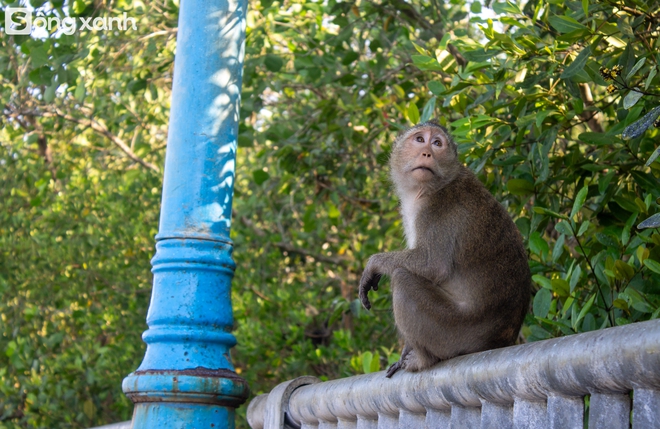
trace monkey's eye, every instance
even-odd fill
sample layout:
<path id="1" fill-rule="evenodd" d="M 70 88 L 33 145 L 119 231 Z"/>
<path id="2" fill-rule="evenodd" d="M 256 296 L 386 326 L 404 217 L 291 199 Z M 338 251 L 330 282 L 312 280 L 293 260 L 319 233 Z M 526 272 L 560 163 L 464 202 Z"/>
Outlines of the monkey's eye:
<path id="1" fill-rule="evenodd" d="M 433 145 L 440 147 L 442 146 L 442 141 L 438 140 L 435 140 L 433 143 Z"/>
<path id="2" fill-rule="evenodd" d="M 417 142 L 424 142 L 424 138 L 421 136 L 417 136 L 416 139 Z"/>

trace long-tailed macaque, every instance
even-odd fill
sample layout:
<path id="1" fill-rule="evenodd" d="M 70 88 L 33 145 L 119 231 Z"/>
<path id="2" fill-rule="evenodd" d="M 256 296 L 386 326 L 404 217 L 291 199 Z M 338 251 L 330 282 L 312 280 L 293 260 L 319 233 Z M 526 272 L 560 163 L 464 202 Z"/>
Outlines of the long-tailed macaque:
<path id="1" fill-rule="evenodd" d="M 398 331 L 404 342 L 400 360 L 388 369 L 387 377 L 391 377 L 397 370 L 417 371 L 428 368 L 440 361 L 461 355 L 511 345 L 515 342 L 528 307 L 531 293 L 530 272 L 521 236 L 506 210 L 459 160 L 456 145 L 445 128 L 433 122 L 426 122 L 410 128 L 395 140 L 390 161 L 390 175 L 398 196 L 408 250 L 376 254 L 369 259 L 360 282 L 359 296 L 365 308 L 372 308 L 367 295 L 370 289 L 376 290 L 382 275 L 390 276 L 394 317 Z"/>

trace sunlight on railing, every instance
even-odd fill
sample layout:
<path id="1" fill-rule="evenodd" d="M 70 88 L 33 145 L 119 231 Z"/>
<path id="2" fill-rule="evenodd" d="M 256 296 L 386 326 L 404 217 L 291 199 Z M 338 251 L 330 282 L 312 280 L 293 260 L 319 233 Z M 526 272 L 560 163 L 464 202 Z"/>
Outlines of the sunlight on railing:
<path id="1" fill-rule="evenodd" d="M 630 428 L 660 428 L 660 319 L 624 326 L 462 356 L 441 363 L 427 371 L 416 373 L 400 371 L 389 379 L 381 372 L 320 383 L 315 377 L 304 377 L 281 384 L 268 394 L 259 395 L 248 406 L 248 422 L 253 429 L 294 427 L 327 429 L 454 428 L 582 428 L 588 420 L 588 428 Z"/>

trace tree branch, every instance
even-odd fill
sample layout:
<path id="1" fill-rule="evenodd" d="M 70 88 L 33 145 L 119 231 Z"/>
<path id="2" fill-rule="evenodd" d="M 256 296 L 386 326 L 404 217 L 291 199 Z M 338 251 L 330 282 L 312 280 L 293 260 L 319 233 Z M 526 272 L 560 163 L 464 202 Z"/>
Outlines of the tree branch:
<path id="1" fill-rule="evenodd" d="M 129 157 L 133 160 L 157 173 L 160 173 L 160 169 L 155 165 L 141 158 L 131 150 L 128 144 L 108 130 L 107 127 L 93 119 L 83 120 L 61 112 L 55 109 L 53 112 L 44 112 L 43 116 L 55 116 L 90 128 L 97 133 L 109 139 L 113 143 Z"/>
<path id="2" fill-rule="evenodd" d="M 311 257 L 319 261 L 336 265 L 345 265 L 349 262 L 347 258 L 339 257 L 333 257 L 315 253 L 306 249 L 296 247 L 288 243 L 280 242 L 273 243 L 276 247 L 284 251 Z M 233 209 L 232 215 L 235 219 L 239 219 L 244 225 L 253 230 L 256 235 L 261 238 L 265 237 L 267 233 L 256 226 L 251 220 L 244 216 L 238 216 L 237 212 Z"/>

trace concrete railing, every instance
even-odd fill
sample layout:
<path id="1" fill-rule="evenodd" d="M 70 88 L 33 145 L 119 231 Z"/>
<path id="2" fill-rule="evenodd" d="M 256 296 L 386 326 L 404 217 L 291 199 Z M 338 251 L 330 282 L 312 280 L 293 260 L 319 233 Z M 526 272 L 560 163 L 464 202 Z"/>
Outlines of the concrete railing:
<path id="1" fill-rule="evenodd" d="M 304 377 L 280 384 L 268 394 L 257 396 L 248 407 L 248 422 L 253 429 L 307 428 L 374 429 L 407 428 L 411 429 L 462 428 L 550 428 L 554 429 L 583 428 L 588 418 L 588 428 L 623 429 L 660 428 L 660 319 L 630 325 L 462 356 L 441 363 L 429 370 L 417 373 L 399 371 L 390 380 L 381 372 L 324 382 L 312 377 Z"/>

